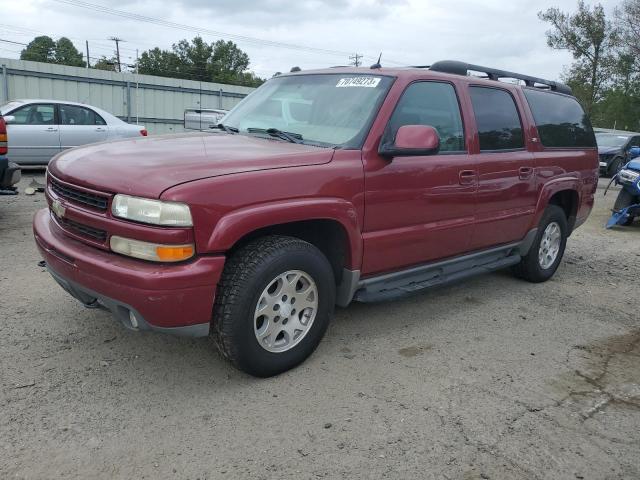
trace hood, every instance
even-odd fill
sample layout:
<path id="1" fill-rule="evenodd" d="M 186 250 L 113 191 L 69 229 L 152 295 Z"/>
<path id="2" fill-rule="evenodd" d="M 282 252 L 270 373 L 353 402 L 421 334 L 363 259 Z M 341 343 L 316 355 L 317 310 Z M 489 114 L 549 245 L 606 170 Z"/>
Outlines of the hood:
<path id="1" fill-rule="evenodd" d="M 598 147 L 598 152 L 600 155 L 615 154 L 620 152 L 622 150 L 618 147 Z"/>
<path id="2" fill-rule="evenodd" d="M 198 133 L 146 137 L 95 144 L 71 149 L 60 154 L 49 164 L 49 171 L 58 178 L 67 182 L 110 193 L 124 193 L 149 198 L 159 198 L 163 191 L 178 184 L 209 177 L 261 170 L 320 164 L 329 162 L 334 154 L 332 149 L 322 148 L 245 135 L 221 133 Z"/>
<path id="3" fill-rule="evenodd" d="M 626 166 L 626 168 L 635 170 L 640 171 L 640 157 L 629 162 Z"/>

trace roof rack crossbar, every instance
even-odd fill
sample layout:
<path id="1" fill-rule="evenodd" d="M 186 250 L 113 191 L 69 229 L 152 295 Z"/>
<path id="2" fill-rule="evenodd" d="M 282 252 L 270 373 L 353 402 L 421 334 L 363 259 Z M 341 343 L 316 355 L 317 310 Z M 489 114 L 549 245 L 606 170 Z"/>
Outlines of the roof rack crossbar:
<path id="1" fill-rule="evenodd" d="M 444 73 L 448 73 L 467 76 L 469 71 L 474 71 L 484 73 L 491 80 L 499 81 L 502 78 L 511 78 L 523 81 L 527 87 L 531 87 L 545 89 L 569 95 L 573 95 L 570 87 L 562 83 L 512 72 L 451 60 L 437 61 L 429 67 L 430 70 Z"/>

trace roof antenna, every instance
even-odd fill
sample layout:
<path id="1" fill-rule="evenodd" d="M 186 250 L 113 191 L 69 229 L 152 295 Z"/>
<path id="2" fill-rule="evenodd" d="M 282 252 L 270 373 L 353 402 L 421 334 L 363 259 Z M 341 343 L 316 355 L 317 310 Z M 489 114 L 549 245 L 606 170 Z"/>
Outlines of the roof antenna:
<path id="1" fill-rule="evenodd" d="M 382 52 L 381 52 L 377 61 L 375 64 L 371 65 L 370 69 L 379 69 L 382 67 L 380 62 L 381 60 Z"/>
<path id="2" fill-rule="evenodd" d="M 290 69 L 290 72 L 299 72 L 301 71 L 300 67 L 296 66 L 295 66 Z"/>

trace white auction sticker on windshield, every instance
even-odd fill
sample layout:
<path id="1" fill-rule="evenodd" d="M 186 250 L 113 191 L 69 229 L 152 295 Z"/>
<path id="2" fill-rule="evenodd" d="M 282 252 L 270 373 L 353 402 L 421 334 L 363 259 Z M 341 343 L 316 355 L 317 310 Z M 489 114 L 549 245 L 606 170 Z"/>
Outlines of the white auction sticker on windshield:
<path id="1" fill-rule="evenodd" d="M 341 78 L 336 85 L 336 87 L 341 88 L 350 87 L 354 87 L 375 88 L 379 83 L 381 79 L 380 77 L 360 76 L 362 77 L 357 77 Z"/>

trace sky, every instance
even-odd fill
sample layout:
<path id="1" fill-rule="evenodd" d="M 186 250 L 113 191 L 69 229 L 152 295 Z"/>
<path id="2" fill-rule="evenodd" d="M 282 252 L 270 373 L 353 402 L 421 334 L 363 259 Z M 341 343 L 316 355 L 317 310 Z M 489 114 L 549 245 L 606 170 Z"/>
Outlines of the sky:
<path id="1" fill-rule="evenodd" d="M 137 53 L 154 47 L 167 48 L 183 38 L 191 39 L 198 34 L 197 29 L 206 29 L 199 34 L 208 42 L 222 39 L 235 41 L 251 58 L 250 70 L 267 79 L 278 71 L 288 71 L 294 66 L 307 69 L 350 64 L 349 55 L 364 54 L 363 65 L 371 65 L 382 52 L 382 66 L 423 65 L 447 58 L 556 80 L 572 59 L 568 52 L 550 50 L 546 44 L 545 32 L 549 27 L 537 18 L 537 12 L 555 6 L 565 11 L 574 11 L 578 0 L 525 1 L 413 0 L 88 0 L 1 0 L 0 57 L 18 58 L 22 45 L 7 42 L 27 43 L 35 36 L 45 34 L 55 38 L 66 35 L 82 53 L 88 40 L 91 57 L 113 56 L 114 44 L 107 39 L 115 36 L 125 40 L 121 45 L 122 63 L 133 63 Z M 179 29 L 128 18 L 79 6 L 86 2 L 111 9 L 179 24 Z M 601 2 L 610 15 L 618 2 L 605 0 Z"/>

